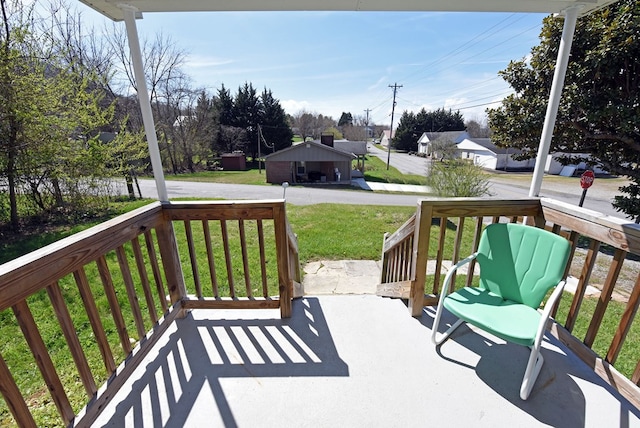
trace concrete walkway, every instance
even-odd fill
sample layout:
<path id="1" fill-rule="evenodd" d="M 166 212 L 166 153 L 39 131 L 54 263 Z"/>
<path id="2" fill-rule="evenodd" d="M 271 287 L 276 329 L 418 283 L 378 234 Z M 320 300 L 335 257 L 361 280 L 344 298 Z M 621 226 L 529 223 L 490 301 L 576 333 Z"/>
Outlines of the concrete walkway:
<path id="1" fill-rule="evenodd" d="M 357 186 L 365 190 L 377 191 L 396 192 L 405 193 L 426 194 L 430 193 L 429 187 L 422 185 L 413 185 L 390 183 L 386 183 L 366 181 L 362 178 L 356 178 L 352 179 L 352 186 Z"/>
<path id="2" fill-rule="evenodd" d="M 381 270 L 381 262 L 373 260 L 340 260 L 328 261 L 308 262 L 303 268 L 304 273 L 303 286 L 306 295 L 341 295 L 350 294 L 355 295 L 376 294 L 377 286 L 380 282 Z M 578 279 L 574 277 L 569 277 L 564 290 L 574 294 L 578 284 Z M 585 295 L 589 297 L 597 298 L 601 292 L 598 288 L 588 285 Z M 433 274 L 437 263 L 433 260 L 428 260 L 427 274 Z M 451 261 L 443 261 L 443 276 L 451 267 Z M 626 301 L 627 297 L 616 293 L 614 298 L 619 301 Z M 458 272 L 462 275 L 467 275 L 467 266 L 462 266 Z M 477 265 L 475 273 L 480 273 Z"/>

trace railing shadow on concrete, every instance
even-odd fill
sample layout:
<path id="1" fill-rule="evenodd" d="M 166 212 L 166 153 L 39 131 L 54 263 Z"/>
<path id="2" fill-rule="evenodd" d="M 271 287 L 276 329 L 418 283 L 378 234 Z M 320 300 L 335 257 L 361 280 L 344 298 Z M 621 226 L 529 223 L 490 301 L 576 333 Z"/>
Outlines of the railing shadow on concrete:
<path id="1" fill-rule="evenodd" d="M 100 416 L 96 423 L 100 425 L 119 426 L 182 426 L 197 419 L 204 426 L 221 425 L 229 427 L 237 426 L 232 400 L 222 384 L 225 379 L 252 379 L 258 384 L 266 378 L 277 378 L 329 376 L 345 377 L 349 375 L 348 366 L 339 356 L 318 300 L 313 298 L 305 298 L 294 302 L 293 318 L 234 319 L 233 311 L 225 311 L 222 315 L 206 310 L 192 311 L 185 319 L 177 320 L 158 351 L 149 354 L 148 363 L 129 391 L 122 390 L 114 399 L 118 403 L 113 414 Z M 243 394 L 258 393 L 259 388 L 243 390 Z M 243 315 L 235 310 L 236 317 Z M 288 399 L 283 396 L 283 404 Z"/>

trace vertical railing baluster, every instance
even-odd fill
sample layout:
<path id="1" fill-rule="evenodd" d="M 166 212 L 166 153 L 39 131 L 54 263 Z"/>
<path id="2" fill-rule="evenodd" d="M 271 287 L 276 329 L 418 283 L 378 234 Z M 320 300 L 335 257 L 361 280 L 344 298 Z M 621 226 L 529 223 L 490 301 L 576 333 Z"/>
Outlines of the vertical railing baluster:
<path id="1" fill-rule="evenodd" d="M 225 257 L 226 266 L 230 297 L 235 298 L 235 287 L 233 275 L 233 269 L 230 251 L 229 246 L 229 240 L 227 227 L 226 220 L 221 220 L 220 222 L 223 245 Z"/>
<path id="2" fill-rule="evenodd" d="M 436 257 L 434 275 L 434 294 L 438 294 L 441 288 L 440 285 L 440 281 L 442 270 L 442 265 L 444 257 L 444 248 L 445 244 L 448 219 L 447 217 L 441 217 L 439 220 L 440 224 L 438 242 L 437 252 Z"/>
<path id="3" fill-rule="evenodd" d="M 269 294 L 268 293 L 268 286 L 266 265 L 265 246 L 263 224 L 262 220 L 258 218 L 257 223 L 257 227 L 259 250 L 260 263 L 261 271 L 262 285 L 263 297 L 267 298 Z"/>
<path id="4" fill-rule="evenodd" d="M 475 228 L 474 232 L 474 236 L 471 253 L 475 253 L 478 249 L 481 236 L 483 229 L 483 216 L 478 216 L 476 220 Z M 465 286 L 470 287 L 472 284 L 474 274 L 475 266 L 477 262 L 474 258 L 468 265 L 468 272 L 466 281 Z"/>
<path id="5" fill-rule="evenodd" d="M 245 227 L 245 223 L 243 219 L 238 220 L 240 243 L 242 257 L 243 269 L 245 280 L 245 288 L 247 297 L 252 297 L 251 281 L 250 274 L 248 255 L 247 250 L 247 244 Z"/>
<path id="6" fill-rule="evenodd" d="M 624 343 L 629 330 L 634 319 L 640 302 L 640 273 L 636 279 L 634 287 L 630 296 L 611 344 L 607 353 L 606 359 L 610 364 L 615 364 L 622 347 Z"/>
<path id="7" fill-rule="evenodd" d="M 572 332 L 576 323 L 578 316 L 591 275 L 595 265 L 601 242 L 594 239 L 590 239 L 589 248 L 581 272 L 578 283 L 567 317 L 565 324 L 565 328 L 570 332 Z"/>
<path id="8" fill-rule="evenodd" d="M 146 333 L 137 294 L 126 255 L 124 247 L 120 246 L 115 250 L 119 264 L 128 298 L 138 335 L 138 340 L 142 340 Z"/>
<path id="9" fill-rule="evenodd" d="M 76 330 L 67 307 L 58 282 L 55 282 L 46 288 L 46 290 L 57 318 L 68 347 L 77 369 L 81 380 L 89 398 L 93 396 L 97 391 L 96 383 L 79 340 L 77 335 Z"/>
<path id="10" fill-rule="evenodd" d="M 135 237 L 131 242 L 135 260 L 141 284 L 147 305 L 150 318 L 153 324 L 157 323 L 158 319 L 154 300 L 152 295 L 145 262 L 138 237 Z"/>
<path id="11" fill-rule="evenodd" d="M 119 304 L 113 283 L 113 282 L 105 257 L 101 256 L 96 261 L 105 292 L 119 337 L 121 345 L 125 354 L 127 355 L 132 351 L 129 335 L 126 326 Z"/>
<path id="12" fill-rule="evenodd" d="M 41 374 L 63 421 L 64 425 L 69 425 L 75 416 L 63 386 L 50 357 L 46 346 L 38 329 L 32 314 L 25 300 L 23 300 L 11 307 L 12 308 L 16 318 Z"/>
<path id="13" fill-rule="evenodd" d="M 190 263 L 192 271 L 196 294 L 198 298 L 203 298 L 202 290 L 199 273 L 196 256 L 195 246 L 193 238 L 193 234 L 191 226 L 191 222 L 189 220 L 185 220 L 184 223 L 185 231 L 188 247 Z"/>
<path id="14" fill-rule="evenodd" d="M 167 294 L 165 290 L 154 244 L 151 233 L 149 230 L 144 232 L 145 244 L 149 258 L 149 262 L 151 266 L 158 295 L 163 312 L 164 314 L 168 310 L 167 299 Z"/>
<path id="15" fill-rule="evenodd" d="M 214 298 L 219 298 L 218 284 L 215 263 L 215 259 L 212 244 L 210 229 L 208 220 L 202 220 L 203 230 L 205 241 L 209 271 L 212 283 L 212 288 Z"/>
<path id="16" fill-rule="evenodd" d="M 26 428 L 38 428 L 29 409 L 4 359 L 0 356 L 0 390 L 5 400 L 5 403 L 13 416 L 18 426 Z"/>
<path id="17" fill-rule="evenodd" d="M 626 257 L 626 251 L 617 248 L 613 257 L 612 262 L 595 310 L 585 337 L 584 342 L 587 346 L 591 348 L 598 332 L 617 280 L 625 257 Z"/>
<path id="18" fill-rule="evenodd" d="M 74 272 L 74 277 L 90 323 L 97 344 L 102 356 L 106 371 L 109 375 L 115 372 L 117 367 L 115 363 L 111 349 L 109 345 L 105 330 L 100 317 L 98 309 L 85 272 L 83 268 Z"/>

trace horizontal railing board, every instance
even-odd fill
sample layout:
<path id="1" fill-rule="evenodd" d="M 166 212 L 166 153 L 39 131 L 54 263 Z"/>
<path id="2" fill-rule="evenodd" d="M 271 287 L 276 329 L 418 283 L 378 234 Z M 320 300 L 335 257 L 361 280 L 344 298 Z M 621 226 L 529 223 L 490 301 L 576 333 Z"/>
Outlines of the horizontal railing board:
<path id="1" fill-rule="evenodd" d="M 553 223 L 558 223 L 571 230 L 617 248 L 636 254 L 640 254 L 640 225 L 623 219 L 609 216 L 593 211 L 550 199 L 542 198 L 541 202 L 545 219 Z"/>
<path id="2" fill-rule="evenodd" d="M 415 227 L 415 214 L 410 219 L 401 226 L 397 231 L 390 235 L 385 240 L 383 244 L 383 253 L 393 248 L 408 238 L 414 235 Z"/>
<path id="3" fill-rule="evenodd" d="M 182 300 L 182 304 L 185 309 L 266 309 L 271 308 L 276 309 L 280 307 L 280 301 L 277 299 L 272 299 L 256 298 L 252 299 L 238 298 L 233 299 L 225 298 L 203 298 L 199 299 L 193 298 Z"/>
<path id="4" fill-rule="evenodd" d="M 247 220 L 274 219 L 274 207 L 284 205 L 284 200 L 261 200 L 259 201 L 243 201 L 239 202 L 217 201 L 201 201 L 167 202 L 163 203 L 163 211 L 166 219 L 173 220 Z"/>
<path id="5" fill-rule="evenodd" d="M 418 203 L 427 204 L 433 209 L 432 217 L 452 217 L 501 216 L 528 216 L 541 214 L 540 202 L 539 198 L 529 198 L 505 200 L 486 199 L 476 198 L 430 198 L 427 200 L 422 200 Z"/>

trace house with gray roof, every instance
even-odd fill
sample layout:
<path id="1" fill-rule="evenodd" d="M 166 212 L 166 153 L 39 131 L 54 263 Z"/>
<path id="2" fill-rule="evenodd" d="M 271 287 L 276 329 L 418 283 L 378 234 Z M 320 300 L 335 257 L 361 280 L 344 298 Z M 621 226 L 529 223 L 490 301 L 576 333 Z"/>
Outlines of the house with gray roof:
<path id="1" fill-rule="evenodd" d="M 532 169 L 535 165 L 535 159 L 519 161 L 513 159 L 513 155 L 521 153 L 520 150 L 512 148 L 501 148 L 492 143 L 489 138 L 474 138 L 468 137 L 457 143 L 458 156 L 463 159 L 468 159 L 472 160 L 474 164 L 483 168 L 495 170 L 518 169 Z"/>
<path id="2" fill-rule="evenodd" d="M 352 162 L 357 157 L 352 153 L 342 151 L 324 144 L 310 141 L 299 143 L 266 156 L 265 157 L 266 182 L 280 184 L 284 182 L 297 183 L 304 183 L 323 182 L 345 184 L 351 184 Z"/>
<path id="3" fill-rule="evenodd" d="M 445 139 L 457 144 L 466 138 L 469 138 L 469 134 L 464 130 L 459 131 L 433 132 L 424 132 L 418 140 L 418 153 L 427 155 L 431 155 L 433 152 L 432 147 L 432 143 L 440 139 Z"/>

